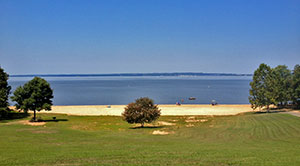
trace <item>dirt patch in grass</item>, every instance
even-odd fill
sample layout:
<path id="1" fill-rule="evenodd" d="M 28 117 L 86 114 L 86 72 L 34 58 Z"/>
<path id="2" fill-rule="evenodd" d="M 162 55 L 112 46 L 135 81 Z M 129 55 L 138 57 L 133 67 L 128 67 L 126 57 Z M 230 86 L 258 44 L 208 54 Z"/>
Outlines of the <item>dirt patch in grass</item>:
<path id="1" fill-rule="evenodd" d="M 164 131 L 156 130 L 151 133 L 154 135 L 165 135 L 172 134 L 175 132 L 170 132 Z"/>
<path id="2" fill-rule="evenodd" d="M 70 127 L 73 129 L 76 130 L 92 130 L 93 127 L 84 125 L 74 125 Z"/>
<path id="3" fill-rule="evenodd" d="M 174 126 L 177 124 L 163 121 L 159 121 L 155 123 L 153 124 L 154 123 L 147 124 L 149 123 L 145 123 L 144 126 L 145 128 L 149 127 L 152 128 L 156 128 L 157 126 L 157 128 L 165 126 Z M 136 128 L 141 126 L 141 124 L 135 124 L 134 127 Z"/>
<path id="4" fill-rule="evenodd" d="M 191 117 L 187 117 L 187 119 L 195 119 L 195 117 L 193 116 L 189 116 Z"/>
<path id="5" fill-rule="evenodd" d="M 16 121 L 7 123 L 7 125 L 20 124 L 34 126 L 42 126 L 46 124 L 46 122 L 31 122 L 28 120 L 22 120 L 20 121 Z"/>
<path id="6" fill-rule="evenodd" d="M 185 120 L 185 122 L 189 123 L 193 123 L 201 121 L 199 120 L 192 119 L 190 120 Z"/>
<path id="7" fill-rule="evenodd" d="M 189 116 L 191 117 L 187 117 L 185 121 L 185 122 L 190 123 L 199 122 L 199 120 L 198 120 L 193 116 Z"/>
<path id="8" fill-rule="evenodd" d="M 163 121 L 161 121 L 156 122 L 160 125 L 171 126 L 175 125 L 177 124 Z"/>
<path id="9" fill-rule="evenodd" d="M 25 121 L 24 121 L 21 123 L 25 125 L 38 126 L 42 126 L 46 124 L 46 122 L 31 122 L 27 120 Z"/>
<path id="10" fill-rule="evenodd" d="M 32 131 L 32 133 L 44 133 L 49 134 L 56 133 L 56 131 L 52 131 L 40 130 L 35 130 L 37 131 Z"/>
<path id="11" fill-rule="evenodd" d="M 207 119 L 202 119 L 198 120 L 200 119 L 196 119 L 193 117 L 194 118 L 189 117 L 184 121 L 188 123 L 203 122 L 201 123 L 208 121 Z"/>
<path id="12" fill-rule="evenodd" d="M 187 124 L 186 127 L 194 127 L 194 125 L 192 124 Z"/>

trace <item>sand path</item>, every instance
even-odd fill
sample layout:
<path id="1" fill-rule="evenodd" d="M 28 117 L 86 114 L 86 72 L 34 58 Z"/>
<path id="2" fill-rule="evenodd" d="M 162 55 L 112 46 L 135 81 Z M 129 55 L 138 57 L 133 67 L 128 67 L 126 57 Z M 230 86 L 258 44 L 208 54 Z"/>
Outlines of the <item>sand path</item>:
<path id="1" fill-rule="evenodd" d="M 183 105 L 179 106 L 173 105 L 158 105 L 161 110 L 161 114 L 164 115 L 235 115 L 240 113 L 252 111 L 250 105 L 220 105 L 216 106 L 206 105 Z M 57 113 L 73 115 L 106 115 L 121 116 L 121 115 L 124 110 L 125 105 L 113 105 L 109 108 L 105 105 L 88 105 L 84 106 L 54 106 L 52 107 L 52 111 L 40 111 L 43 113 Z"/>
<path id="2" fill-rule="evenodd" d="M 298 111 L 293 111 L 289 112 L 285 112 L 283 113 L 289 114 L 295 116 L 300 117 L 300 112 Z"/>

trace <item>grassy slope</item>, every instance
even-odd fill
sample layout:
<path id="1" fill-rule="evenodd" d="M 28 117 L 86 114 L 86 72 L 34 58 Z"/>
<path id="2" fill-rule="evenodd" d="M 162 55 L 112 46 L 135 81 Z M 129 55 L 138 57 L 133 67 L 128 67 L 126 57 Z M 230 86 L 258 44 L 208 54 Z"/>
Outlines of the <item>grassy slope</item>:
<path id="1" fill-rule="evenodd" d="M 290 166 L 295 165 L 300 165 L 300 118 L 285 114 L 278 114 L 274 113 L 266 114 L 254 114 L 250 113 L 245 115 L 222 117 L 195 117 L 198 119 L 208 119 L 208 122 L 202 122 L 192 123 L 196 126 L 188 128 L 185 121 L 187 117 L 161 117 L 160 120 L 170 122 L 173 120 L 178 120 L 175 126 L 166 126 L 159 128 L 131 129 L 131 126 L 121 120 L 120 117 L 86 117 L 59 115 L 56 116 L 61 119 L 67 119 L 69 121 L 49 122 L 44 126 L 31 126 L 20 124 L 14 122 L 0 123 L 0 165 L 116 165 L 226 165 L 286 165 Z M 152 135 L 153 130 L 173 131 L 175 134 L 165 135 Z M 41 116 L 45 119 L 50 119 L 50 115 L 46 114 Z"/>

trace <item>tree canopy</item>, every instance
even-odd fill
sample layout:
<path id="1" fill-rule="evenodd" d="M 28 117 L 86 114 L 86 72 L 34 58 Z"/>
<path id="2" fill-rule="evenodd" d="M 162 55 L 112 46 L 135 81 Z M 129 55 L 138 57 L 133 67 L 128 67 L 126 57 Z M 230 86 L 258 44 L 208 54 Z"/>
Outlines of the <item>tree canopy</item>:
<path id="1" fill-rule="evenodd" d="M 291 71 L 284 65 L 280 65 L 272 69 L 271 73 L 267 76 L 267 81 L 269 85 L 270 89 L 269 95 L 270 95 L 272 102 L 273 103 L 282 106 L 287 104 L 287 101 L 291 100 L 291 91 L 290 93 L 291 85 Z"/>
<path id="2" fill-rule="evenodd" d="M 264 64 L 261 64 L 258 69 L 254 72 L 253 79 L 253 80 L 250 84 L 251 88 L 250 91 L 250 95 L 249 100 L 253 109 L 255 109 L 258 107 L 268 106 L 272 103 L 270 95 L 268 92 L 270 88 L 270 84 L 268 84 L 267 79 L 267 77 L 271 71 L 271 69 L 268 65 Z"/>
<path id="3" fill-rule="evenodd" d="M 144 98 L 140 98 L 135 100 L 135 102 L 131 103 L 130 103 L 125 107 L 125 111 L 122 113 L 123 119 L 124 120 L 131 124 L 136 123 L 140 123 L 142 128 L 143 126 L 144 128 L 144 123 L 150 123 L 158 119 L 160 115 L 160 110 L 157 105 L 154 105 L 154 101 L 152 99 L 145 97 Z"/>
<path id="4" fill-rule="evenodd" d="M 39 77 L 36 77 L 22 86 L 18 87 L 14 92 L 14 96 L 12 96 L 12 100 L 16 102 L 15 106 L 18 109 L 24 110 L 25 112 L 30 111 L 28 110 L 34 111 L 34 120 L 36 120 L 36 111 L 47 110 L 51 110 L 53 94 L 53 90 L 50 88 L 50 84 L 45 80 Z"/>
<path id="5" fill-rule="evenodd" d="M 298 65 L 295 66 L 293 73 L 284 65 L 279 65 L 274 68 L 272 68 L 265 64 L 261 64 L 257 70 L 254 73 L 252 82 L 250 84 L 251 88 L 249 92 L 250 93 L 249 100 L 253 109 L 265 107 L 269 110 L 269 106 L 272 104 L 276 106 L 280 106 L 281 107 L 289 105 L 293 101 L 293 106 L 299 106 L 300 104 L 300 66 Z"/>
<path id="6" fill-rule="evenodd" d="M 293 102 L 297 104 L 298 107 L 300 107 L 300 66 L 298 65 L 297 64 L 294 68 L 292 77 L 291 90 L 292 96 L 291 94 Z"/>
<path id="7" fill-rule="evenodd" d="M 9 86 L 7 81 L 8 81 L 9 76 L 5 71 L 4 73 L 4 69 L 1 68 L 1 65 L 0 68 L 0 116 L 2 116 L 2 114 L 8 110 L 9 103 L 8 102 L 8 98 L 10 93 L 11 87 Z"/>

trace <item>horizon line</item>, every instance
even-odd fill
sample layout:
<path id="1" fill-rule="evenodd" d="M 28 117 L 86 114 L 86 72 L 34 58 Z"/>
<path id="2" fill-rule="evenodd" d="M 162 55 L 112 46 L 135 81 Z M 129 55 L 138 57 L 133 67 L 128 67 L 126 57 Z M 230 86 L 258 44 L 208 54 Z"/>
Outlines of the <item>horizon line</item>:
<path id="1" fill-rule="evenodd" d="M 9 76 L 12 77 L 33 77 L 37 76 L 46 77 L 85 77 L 93 76 L 104 77 L 110 76 L 114 77 L 121 76 L 251 76 L 254 74 L 248 74 L 228 73 L 215 73 L 195 72 L 153 72 L 151 73 L 117 73 L 97 74 L 13 74 Z"/>

